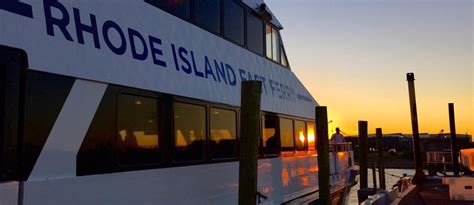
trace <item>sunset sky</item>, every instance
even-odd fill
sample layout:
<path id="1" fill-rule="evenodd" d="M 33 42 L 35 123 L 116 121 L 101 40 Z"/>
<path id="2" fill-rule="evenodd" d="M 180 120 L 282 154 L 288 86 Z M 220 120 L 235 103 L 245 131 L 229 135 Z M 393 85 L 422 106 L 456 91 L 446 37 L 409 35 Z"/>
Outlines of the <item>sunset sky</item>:
<path id="1" fill-rule="evenodd" d="M 357 134 L 357 120 L 365 120 L 369 121 L 369 132 L 374 133 L 376 127 L 382 127 L 385 134 L 398 132 L 411 133 L 408 91 L 406 76 L 406 72 L 414 72 L 416 89 L 420 132 L 439 133 L 442 128 L 445 133 L 449 133 L 448 103 L 455 103 L 457 134 L 474 133 L 473 41 L 473 1 L 469 0 L 293 0 L 267 0 L 266 2 L 284 27 L 282 35 L 286 50 L 292 69 L 313 95 L 320 105 L 328 106 L 330 123 L 329 130 L 338 126 L 348 135 Z"/>

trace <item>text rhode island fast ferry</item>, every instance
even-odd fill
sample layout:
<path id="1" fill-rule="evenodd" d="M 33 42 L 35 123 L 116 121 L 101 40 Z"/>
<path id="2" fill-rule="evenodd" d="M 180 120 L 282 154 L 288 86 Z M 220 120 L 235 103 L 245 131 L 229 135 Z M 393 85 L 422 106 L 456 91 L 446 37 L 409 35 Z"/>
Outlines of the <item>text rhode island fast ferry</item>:
<path id="1" fill-rule="evenodd" d="M 238 162 L 240 85 L 243 80 L 262 80 L 262 130 L 258 168 L 258 192 L 268 198 L 260 198 L 260 204 L 301 203 L 318 199 L 318 169 L 315 148 L 314 108 L 317 103 L 291 70 L 279 32 L 281 25 L 262 0 L 116 0 L 112 1 L 96 0 L 0 0 L 0 204 L 236 204 L 238 200 Z M 331 152 L 331 187 L 333 203 L 343 203 L 352 183 L 353 154 L 349 146 L 337 146 Z"/>

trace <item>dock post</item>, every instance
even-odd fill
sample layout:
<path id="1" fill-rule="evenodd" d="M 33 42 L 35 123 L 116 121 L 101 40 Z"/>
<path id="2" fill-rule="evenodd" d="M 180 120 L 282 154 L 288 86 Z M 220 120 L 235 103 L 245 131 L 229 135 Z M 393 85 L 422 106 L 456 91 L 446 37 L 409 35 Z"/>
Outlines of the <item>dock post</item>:
<path id="1" fill-rule="evenodd" d="M 318 175 L 319 185 L 319 204 L 330 204 L 330 174 L 329 151 L 328 126 L 327 107 L 323 106 L 317 106 L 315 112 L 316 125 L 317 139 L 317 151 L 318 157 L 317 155 L 319 171 Z"/>
<path id="2" fill-rule="evenodd" d="M 258 150 L 260 131 L 260 110 L 262 82 L 260 81 L 243 81 L 241 88 L 241 114 L 240 121 L 241 125 L 240 132 L 240 146 L 239 179 L 239 187 L 238 191 L 239 197 L 238 201 L 239 205 L 255 205 L 257 198 L 257 186 L 258 164 Z"/>
<path id="3" fill-rule="evenodd" d="M 421 184 L 425 181 L 426 177 L 423 170 L 423 166 L 421 156 L 420 144 L 418 124 L 417 113 L 416 99 L 415 90 L 414 79 L 415 81 L 414 74 L 412 73 L 407 73 L 407 77 L 409 93 L 410 107 L 411 118 L 413 137 L 414 161 L 415 159 L 415 171 L 416 169 L 415 175 L 412 181 L 414 185 L 415 184 Z"/>
<path id="4" fill-rule="evenodd" d="M 384 155 L 383 138 L 382 129 L 380 128 L 376 128 L 376 143 L 378 155 L 378 163 L 380 187 L 380 189 L 385 190 L 386 188 L 385 179 L 384 164 L 383 159 L 384 161 Z"/>
<path id="5" fill-rule="evenodd" d="M 366 121 L 359 121 L 358 123 L 359 139 L 359 151 L 360 181 L 360 189 L 368 188 L 368 122 Z"/>
<path id="6" fill-rule="evenodd" d="M 375 160 L 371 160 L 372 164 L 372 173 L 373 183 L 373 187 L 376 193 L 377 189 L 377 180 Z"/>
<path id="7" fill-rule="evenodd" d="M 455 124 L 454 106 L 453 102 L 448 104 L 449 110 L 450 132 L 451 136 L 451 150 L 452 154 L 453 170 L 454 176 L 459 176 L 460 166 L 459 167 L 458 152 L 457 138 Z"/>

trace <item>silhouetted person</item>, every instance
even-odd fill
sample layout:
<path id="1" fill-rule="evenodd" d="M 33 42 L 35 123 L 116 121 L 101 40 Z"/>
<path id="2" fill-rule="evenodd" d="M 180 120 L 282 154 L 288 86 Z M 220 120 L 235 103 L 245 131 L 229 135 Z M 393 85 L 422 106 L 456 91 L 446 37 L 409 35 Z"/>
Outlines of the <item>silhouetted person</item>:
<path id="1" fill-rule="evenodd" d="M 346 143 L 345 142 L 344 137 L 340 132 L 340 130 L 337 126 L 336 130 L 336 134 L 335 132 L 331 137 L 331 143 L 336 144 Z M 338 173 L 339 173 L 339 157 L 337 154 L 336 161 L 335 172 Z M 337 152 L 338 151 L 340 150 L 339 146 L 335 146 Z"/>
<path id="2" fill-rule="evenodd" d="M 268 138 L 266 142 L 266 146 L 267 154 L 278 154 L 278 141 L 276 136 L 274 134 L 272 137 Z"/>
<path id="3" fill-rule="evenodd" d="M 130 130 L 126 130 L 126 135 L 123 142 L 123 146 L 126 148 L 136 148 L 138 147 L 137 138 Z"/>
<path id="4" fill-rule="evenodd" d="M 340 132 L 340 130 L 337 126 L 336 131 L 337 132 L 333 134 L 331 138 L 331 143 L 339 144 L 341 143 L 345 143 L 345 141 L 344 137 Z"/>

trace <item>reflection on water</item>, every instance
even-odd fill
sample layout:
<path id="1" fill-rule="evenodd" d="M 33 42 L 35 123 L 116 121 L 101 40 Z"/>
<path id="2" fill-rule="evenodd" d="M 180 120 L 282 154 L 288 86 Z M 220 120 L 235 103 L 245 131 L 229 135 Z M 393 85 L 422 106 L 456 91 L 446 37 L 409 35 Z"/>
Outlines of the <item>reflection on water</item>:
<path id="1" fill-rule="evenodd" d="M 415 174 L 415 170 L 411 169 L 385 169 L 386 177 L 385 175 L 387 189 L 389 189 L 395 184 L 396 184 L 399 179 L 398 177 L 390 176 L 391 175 L 400 176 L 401 176 L 405 173 L 409 175 L 413 175 Z M 352 188 L 350 192 L 349 197 L 348 204 L 352 205 L 354 204 L 358 204 L 357 194 L 357 190 L 359 190 L 359 184 L 358 184 Z M 371 168 L 368 171 L 368 186 L 373 188 L 372 172 Z M 378 174 L 377 172 L 377 183 L 379 183 Z M 390 175 L 386 175 L 389 174 L 391 174 Z M 379 186 L 379 184 L 376 185 Z"/>

